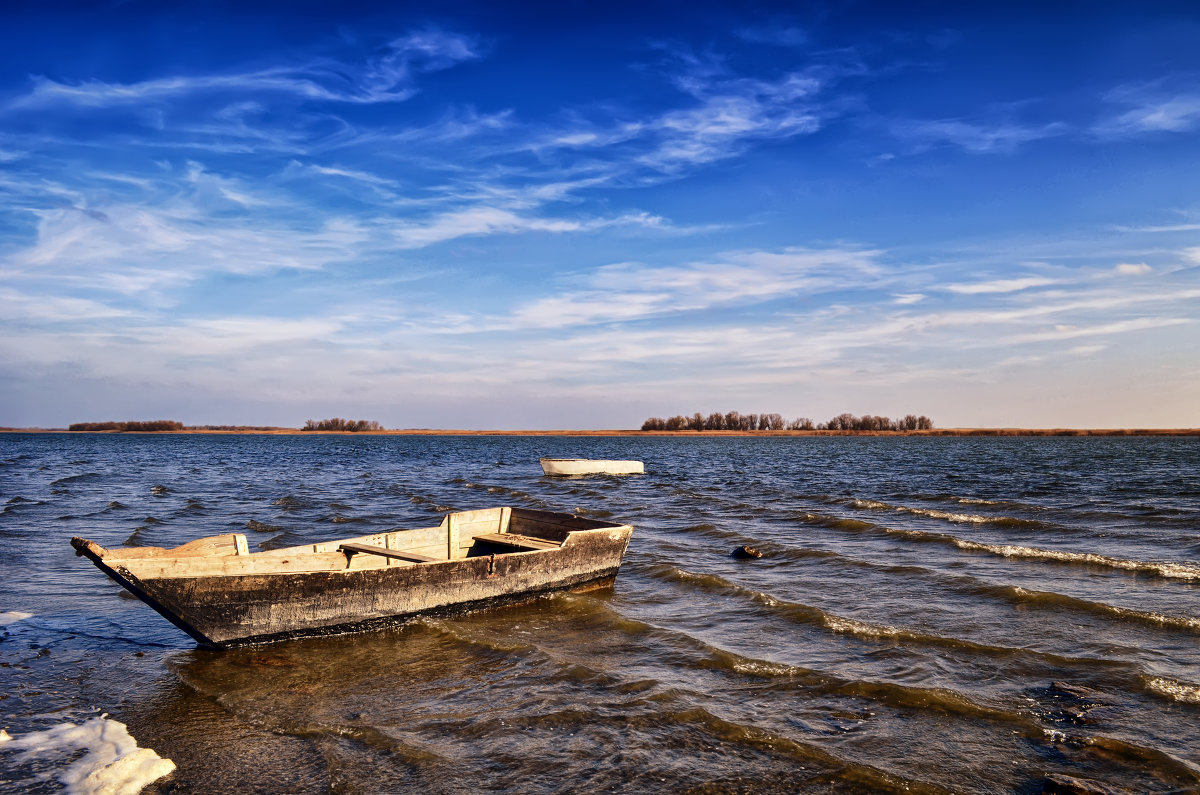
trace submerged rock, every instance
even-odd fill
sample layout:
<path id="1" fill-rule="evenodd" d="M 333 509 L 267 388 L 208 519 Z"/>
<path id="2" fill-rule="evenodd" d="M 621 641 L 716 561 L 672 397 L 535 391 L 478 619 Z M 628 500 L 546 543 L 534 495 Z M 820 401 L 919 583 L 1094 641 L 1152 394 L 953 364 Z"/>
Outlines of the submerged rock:
<path id="1" fill-rule="evenodd" d="M 756 559 L 760 558 L 764 555 L 758 550 L 748 546 L 742 545 L 737 548 L 731 553 L 731 557 L 738 559 Z"/>
<path id="2" fill-rule="evenodd" d="M 1096 699 L 1104 695 L 1101 691 L 1085 686 L 1072 684 L 1060 681 L 1054 681 L 1051 685 L 1051 690 L 1057 691 L 1081 699 Z"/>
<path id="3" fill-rule="evenodd" d="M 1115 787 L 1095 780 L 1079 778 L 1063 774 L 1049 773 L 1044 779 L 1042 794 L 1053 793 L 1060 795 L 1128 795 L 1129 790 Z"/>

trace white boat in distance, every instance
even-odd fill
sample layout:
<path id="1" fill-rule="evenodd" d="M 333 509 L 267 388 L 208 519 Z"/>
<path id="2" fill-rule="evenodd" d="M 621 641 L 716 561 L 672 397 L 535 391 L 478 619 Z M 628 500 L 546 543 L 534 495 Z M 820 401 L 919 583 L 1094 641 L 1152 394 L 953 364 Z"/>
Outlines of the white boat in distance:
<path id="1" fill-rule="evenodd" d="M 544 458 L 539 459 L 545 475 L 552 476 L 565 476 L 599 474 L 644 474 L 644 462 L 633 460 L 614 460 L 571 458 Z"/>

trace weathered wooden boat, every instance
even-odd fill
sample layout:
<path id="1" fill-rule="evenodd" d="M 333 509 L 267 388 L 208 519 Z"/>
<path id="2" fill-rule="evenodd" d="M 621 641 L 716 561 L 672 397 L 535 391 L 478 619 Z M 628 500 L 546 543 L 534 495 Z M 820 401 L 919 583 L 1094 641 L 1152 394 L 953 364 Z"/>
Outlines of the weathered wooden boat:
<path id="1" fill-rule="evenodd" d="M 78 536 L 71 541 L 78 555 L 87 556 L 96 566 L 205 647 L 217 648 L 379 628 L 422 614 L 445 614 L 525 600 L 550 591 L 613 583 L 632 532 L 632 526 L 549 512 L 503 507 L 447 514 L 437 527 L 390 531 L 367 536 L 251 553 L 244 534 L 227 534 L 199 539 L 172 549 L 148 547 L 106 549 Z"/>
<path id="2" fill-rule="evenodd" d="M 614 460 L 571 458 L 552 458 L 545 457 L 538 459 L 545 474 L 551 476 L 567 476 L 597 474 L 644 474 L 644 462 L 633 460 Z"/>

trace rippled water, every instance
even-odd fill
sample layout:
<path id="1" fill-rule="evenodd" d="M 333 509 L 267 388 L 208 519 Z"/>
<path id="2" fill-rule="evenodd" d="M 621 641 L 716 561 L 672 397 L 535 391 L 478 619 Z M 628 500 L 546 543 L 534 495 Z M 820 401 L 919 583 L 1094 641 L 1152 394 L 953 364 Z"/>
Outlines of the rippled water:
<path id="1" fill-rule="evenodd" d="M 12 736 L 105 713 L 125 723 L 139 744 L 175 761 L 178 769 L 146 791 L 390 792 L 395 791 L 1040 792 L 1048 774 L 1073 776 L 1141 792 L 1193 791 L 1200 785 L 1200 449 L 1195 438 L 663 438 L 9 435 L 0 435 L 0 550 L 7 565 L 0 586 L 0 716 Z M 524 505 L 630 522 L 636 530 L 615 589 L 547 597 L 522 606 L 415 622 L 393 630 L 220 652 L 198 651 L 187 637 L 74 554 L 68 538 L 81 534 L 105 546 L 174 544 L 232 530 L 263 549 L 434 523 L 441 511 Z M 541 455 L 643 459 L 645 476 L 550 479 L 540 474 Z M 19 759 L 0 747 L 4 791 L 57 791 L 53 777 L 70 759 Z M 728 553 L 746 543 L 765 553 L 758 561 L 735 561 Z"/>

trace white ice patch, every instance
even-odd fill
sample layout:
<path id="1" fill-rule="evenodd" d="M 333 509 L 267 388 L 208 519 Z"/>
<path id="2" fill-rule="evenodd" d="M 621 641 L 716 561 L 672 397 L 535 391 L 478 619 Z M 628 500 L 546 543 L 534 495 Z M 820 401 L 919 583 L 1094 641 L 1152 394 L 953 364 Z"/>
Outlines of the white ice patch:
<path id="1" fill-rule="evenodd" d="M 33 614 L 15 611 L 9 611 L 7 612 L 0 612 L 0 626 L 5 626 L 33 617 Z"/>
<path id="2" fill-rule="evenodd" d="M 150 783 L 172 772 L 176 765 L 170 760 L 159 757 L 153 750 L 139 747 L 124 724 L 102 716 L 87 720 L 80 724 L 63 723 L 46 730 L 12 737 L 0 730 L 0 749 L 20 751 L 19 762 L 37 759 L 69 758 L 79 749 L 86 749 L 86 754 L 58 771 L 42 774 L 47 778 L 53 776 L 62 784 L 67 795 L 135 795 Z"/>

